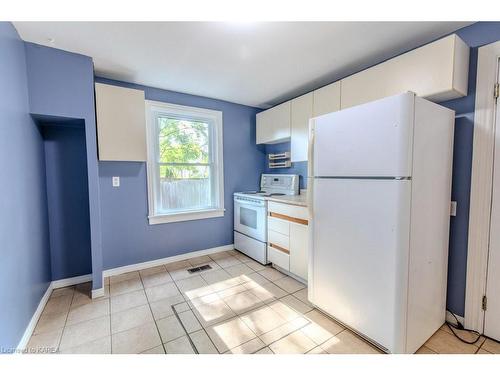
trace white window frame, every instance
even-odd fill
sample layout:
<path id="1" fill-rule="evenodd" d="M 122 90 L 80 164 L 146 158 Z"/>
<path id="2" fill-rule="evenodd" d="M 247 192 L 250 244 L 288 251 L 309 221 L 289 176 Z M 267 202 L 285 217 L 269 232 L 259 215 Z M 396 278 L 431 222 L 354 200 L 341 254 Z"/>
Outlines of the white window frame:
<path id="1" fill-rule="evenodd" d="M 148 197 L 148 219 L 150 225 L 175 222 L 221 217 L 224 216 L 224 188 L 223 165 L 223 127 L 222 112 L 213 110 L 154 101 L 146 100 L 146 122 L 147 144 L 147 175 Z M 198 117 L 202 119 L 208 119 L 213 125 L 213 132 L 210 153 L 213 165 L 211 172 L 211 181 L 215 192 L 214 196 L 215 202 L 214 208 L 197 210 L 188 210 L 170 213 L 158 213 L 156 200 L 157 194 L 157 180 L 156 166 L 157 130 L 156 117 L 158 113 L 163 113 L 172 115 L 192 117 Z"/>

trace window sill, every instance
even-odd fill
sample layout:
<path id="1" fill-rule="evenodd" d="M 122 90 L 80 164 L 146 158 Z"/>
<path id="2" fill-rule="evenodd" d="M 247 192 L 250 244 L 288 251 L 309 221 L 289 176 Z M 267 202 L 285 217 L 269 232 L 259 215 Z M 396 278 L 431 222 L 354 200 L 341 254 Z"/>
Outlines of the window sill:
<path id="1" fill-rule="evenodd" d="M 188 212 L 184 212 L 169 214 L 156 215 L 148 217 L 149 221 L 149 225 L 153 225 L 160 224 L 176 222 L 196 220 L 203 219 L 219 217 L 223 217 L 224 215 L 225 209 L 211 209 L 207 210 L 204 210 Z"/>

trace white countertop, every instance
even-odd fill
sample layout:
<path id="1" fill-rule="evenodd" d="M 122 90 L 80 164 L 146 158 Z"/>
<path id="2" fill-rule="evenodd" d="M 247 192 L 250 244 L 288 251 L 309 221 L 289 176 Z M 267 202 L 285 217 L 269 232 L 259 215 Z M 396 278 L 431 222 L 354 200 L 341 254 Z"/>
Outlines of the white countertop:
<path id="1" fill-rule="evenodd" d="M 300 206 L 307 207 L 307 194 L 305 190 L 303 192 L 302 190 L 300 195 L 289 195 L 277 196 L 267 197 L 266 199 L 269 201 L 294 205 Z"/>

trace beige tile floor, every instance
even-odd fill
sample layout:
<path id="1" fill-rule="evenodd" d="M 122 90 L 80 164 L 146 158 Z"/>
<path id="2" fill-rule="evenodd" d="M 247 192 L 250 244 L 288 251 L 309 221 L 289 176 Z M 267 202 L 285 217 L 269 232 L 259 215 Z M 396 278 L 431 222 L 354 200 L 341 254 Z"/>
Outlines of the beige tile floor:
<path id="1" fill-rule="evenodd" d="M 29 352 L 80 353 L 143 353 L 147 354 L 206 353 L 250 353 L 267 354 L 298 353 L 318 354 L 335 353 L 379 353 L 379 350 L 312 307 L 307 300 L 307 289 L 304 285 L 272 268 L 263 266 L 234 250 L 111 277 L 105 281 L 105 296 L 94 300 L 89 298 L 90 283 L 54 290 L 28 344 Z M 417 353 L 500 353 L 500 344 L 483 338 L 475 345 L 464 344 L 455 338 L 444 325 Z M 186 269 L 208 263 L 212 269 L 192 275 Z"/>

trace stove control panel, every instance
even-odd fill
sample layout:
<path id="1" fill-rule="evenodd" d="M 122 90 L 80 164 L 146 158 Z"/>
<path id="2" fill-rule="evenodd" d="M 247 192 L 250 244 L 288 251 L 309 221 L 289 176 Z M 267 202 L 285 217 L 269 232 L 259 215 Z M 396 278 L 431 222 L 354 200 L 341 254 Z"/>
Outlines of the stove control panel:
<path id="1" fill-rule="evenodd" d="M 261 190 L 265 191 L 269 193 L 280 193 L 288 195 L 299 195 L 299 175 L 293 174 L 261 174 L 261 182 L 260 186 Z"/>

